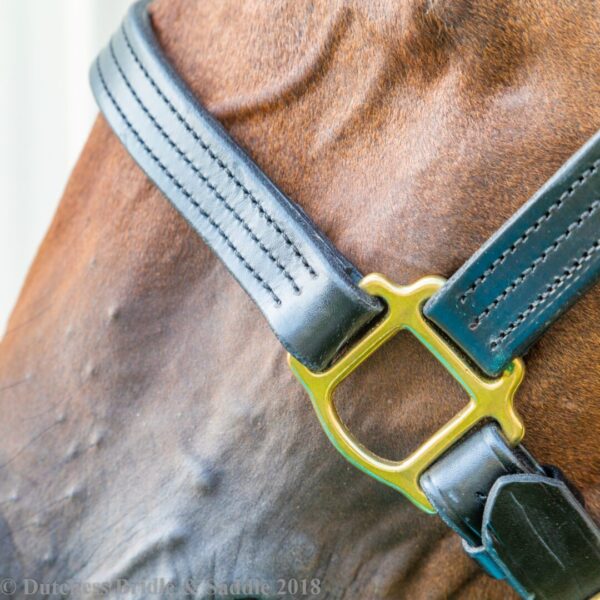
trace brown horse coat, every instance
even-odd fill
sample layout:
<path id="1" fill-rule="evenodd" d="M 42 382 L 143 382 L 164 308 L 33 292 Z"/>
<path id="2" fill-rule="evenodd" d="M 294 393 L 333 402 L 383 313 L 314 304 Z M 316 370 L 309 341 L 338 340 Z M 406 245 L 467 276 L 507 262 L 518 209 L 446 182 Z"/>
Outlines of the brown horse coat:
<path id="1" fill-rule="evenodd" d="M 326 598 L 507 598 L 506 586 L 488 579 L 461 553 L 459 541 L 439 520 L 420 513 L 399 495 L 352 468 L 335 452 L 320 429 L 306 395 L 288 371 L 284 352 L 250 300 L 129 157 L 103 120 L 99 119 L 70 181 L 57 214 L 30 273 L 0 348 L 0 560 L 3 574 L 52 582 L 153 578 L 225 582 L 319 577 Z M 600 1 L 437 0 L 315 1 L 155 0 L 152 20 L 166 52 L 196 94 L 284 191 L 297 202 L 363 272 L 379 271 L 402 284 L 434 272 L 448 276 L 600 126 Z M 528 374 L 516 401 L 528 428 L 526 443 L 541 460 L 561 466 L 584 492 L 590 512 L 600 520 L 600 371 L 598 361 L 600 296 L 597 286 L 549 332 L 527 357 Z M 466 401 L 459 389 L 416 341 L 401 335 L 377 355 L 339 396 L 346 417 L 375 450 L 392 457 L 403 456 Z"/>

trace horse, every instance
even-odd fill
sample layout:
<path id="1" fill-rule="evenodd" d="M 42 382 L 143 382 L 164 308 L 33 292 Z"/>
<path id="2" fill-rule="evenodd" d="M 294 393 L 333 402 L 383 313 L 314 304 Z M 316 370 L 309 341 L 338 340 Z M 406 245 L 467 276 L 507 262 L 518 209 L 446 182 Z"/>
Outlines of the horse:
<path id="1" fill-rule="evenodd" d="M 440 521 L 419 512 L 399 494 L 352 468 L 328 445 L 304 392 L 287 369 L 284 352 L 253 304 L 210 251 L 142 173 L 100 116 L 70 179 L 57 212 L 27 278 L 0 346 L 0 561 L 4 576 L 33 585 L 31 595 L 42 594 L 41 583 L 96 582 L 106 595 L 116 594 L 121 583 L 158 579 L 176 587 L 172 597 L 221 597 L 239 582 L 269 582 L 269 591 L 235 591 L 237 598 L 269 598 L 316 594 L 324 598 L 497 599 L 515 597 L 502 582 L 489 579 L 460 549 L 459 540 Z M 154 28 L 168 57 L 199 99 L 289 197 L 293 198 L 361 272 L 378 271 L 407 284 L 430 272 L 449 276 L 600 126 L 600 32 L 600 2 L 425 0 L 359 2 L 355 0 L 262 2 L 155 0 L 150 9 Z M 526 356 L 527 374 L 516 403 L 528 429 L 526 444 L 536 455 L 564 469 L 582 492 L 591 515 L 600 519 L 599 389 L 600 295 L 596 286 Z M 357 436 L 380 455 L 397 459 L 412 450 L 464 403 L 463 392 L 415 339 L 399 334 L 339 391 L 337 405 Z M 74 597 L 101 594 L 96 588 L 73 593 Z"/>

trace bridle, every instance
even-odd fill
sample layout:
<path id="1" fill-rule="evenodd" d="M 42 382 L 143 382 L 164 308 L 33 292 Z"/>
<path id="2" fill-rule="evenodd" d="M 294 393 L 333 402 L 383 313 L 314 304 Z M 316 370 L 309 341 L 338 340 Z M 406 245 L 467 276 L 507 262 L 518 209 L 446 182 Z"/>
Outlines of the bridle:
<path id="1" fill-rule="evenodd" d="M 585 510 L 577 492 L 557 468 L 542 467 L 520 444 L 525 428 L 513 406 L 513 397 L 525 374 L 521 357 L 536 339 L 600 277 L 600 132 L 581 149 L 448 281 L 430 276 L 403 287 L 376 273 L 364 277 L 342 256 L 299 208 L 288 200 L 204 109 L 168 63 L 154 37 L 145 0 L 132 6 L 125 22 L 91 68 L 92 87 L 102 112 L 133 158 L 224 263 L 261 310 L 288 353 L 291 369 L 307 390 L 323 428 L 336 448 L 357 467 L 403 493 L 419 508 L 437 514 L 462 537 L 465 550 L 493 577 L 506 580 L 523 598 L 586 599 L 600 590 L 600 531 Z M 336 386 L 400 329 L 409 329 L 434 355 L 470 395 L 467 406 L 402 462 L 383 459 L 359 444 L 341 420 L 332 401 Z"/>

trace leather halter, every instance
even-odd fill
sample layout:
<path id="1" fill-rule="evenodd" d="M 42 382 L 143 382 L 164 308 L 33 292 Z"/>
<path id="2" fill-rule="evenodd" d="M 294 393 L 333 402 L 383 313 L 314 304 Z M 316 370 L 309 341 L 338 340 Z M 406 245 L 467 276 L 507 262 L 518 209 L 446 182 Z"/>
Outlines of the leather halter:
<path id="1" fill-rule="evenodd" d="M 409 286 L 397 286 L 380 275 L 363 276 L 332 245 L 295 203 L 288 200 L 204 109 L 168 63 L 154 37 L 145 0 L 132 6 L 125 22 L 91 68 L 92 87 L 103 114 L 135 160 L 226 265 L 264 314 L 278 338 L 290 353 L 290 366 L 308 390 L 324 429 L 336 447 L 358 467 L 407 495 L 417 506 L 437 514 L 462 537 L 465 549 L 493 577 L 507 580 L 524 598 L 585 599 L 600 590 L 600 531 L 585 510 L 579 496 L 558 469 L 540 466 L 519 443 L 525 430 L 511 402 L 525 371 L 520 357 L 543 331 L 600 277 L 600 133 L 567 162 L 448 282 L 429 276 Z M 470 395 L 469 405 L 410 457 L 398 462 L 381 459 L 356 442 L 335 411 L 331 398 L 336 385 L 398 330 L 409 328 L 448 369 Z"/>

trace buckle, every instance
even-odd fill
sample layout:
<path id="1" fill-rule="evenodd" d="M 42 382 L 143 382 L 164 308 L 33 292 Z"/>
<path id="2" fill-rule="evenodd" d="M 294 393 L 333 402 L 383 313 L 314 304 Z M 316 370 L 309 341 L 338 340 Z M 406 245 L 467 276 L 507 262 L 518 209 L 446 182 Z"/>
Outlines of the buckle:
<path id="1" fill-rule="evenodd" d="M 480 421 L 484 419 L 493 419 L 499 424 L 509 444 L 516 445 L 524 436 L 524 426 L 513 406 L 513 397 L 524 376 L 524 365 L 520 359 L 515 359 L 499 378 L 485 379 L 422 315 L 422 306 L 445 282 L 444 278 L 428 276 L 408 286 L 397 286 L 382 275 L 375 273 L 365 277 L 359 285 L 365 291 L 384 300 L 388 309 L 384 318 L 331 367 L 324 372 L 314 373 L 290 355 L 287 360 L 293 372 L 308 392 L 321 424 L 333 444 L 347 460 L 371 476 L 401 492 L 418 507 L 429 513 L 436 512 L 419 485 L 419 477 L 430 465 Z M 337 386 L 384 343 L 404 328 L 409 330 L 444 366 L 466 391 L 470 399 L 466 406 L 408 457 L 400 461 L 392 461 L 378 456 L 359 443 L 340 419 L 333 401 L 333 395 Z"/>

